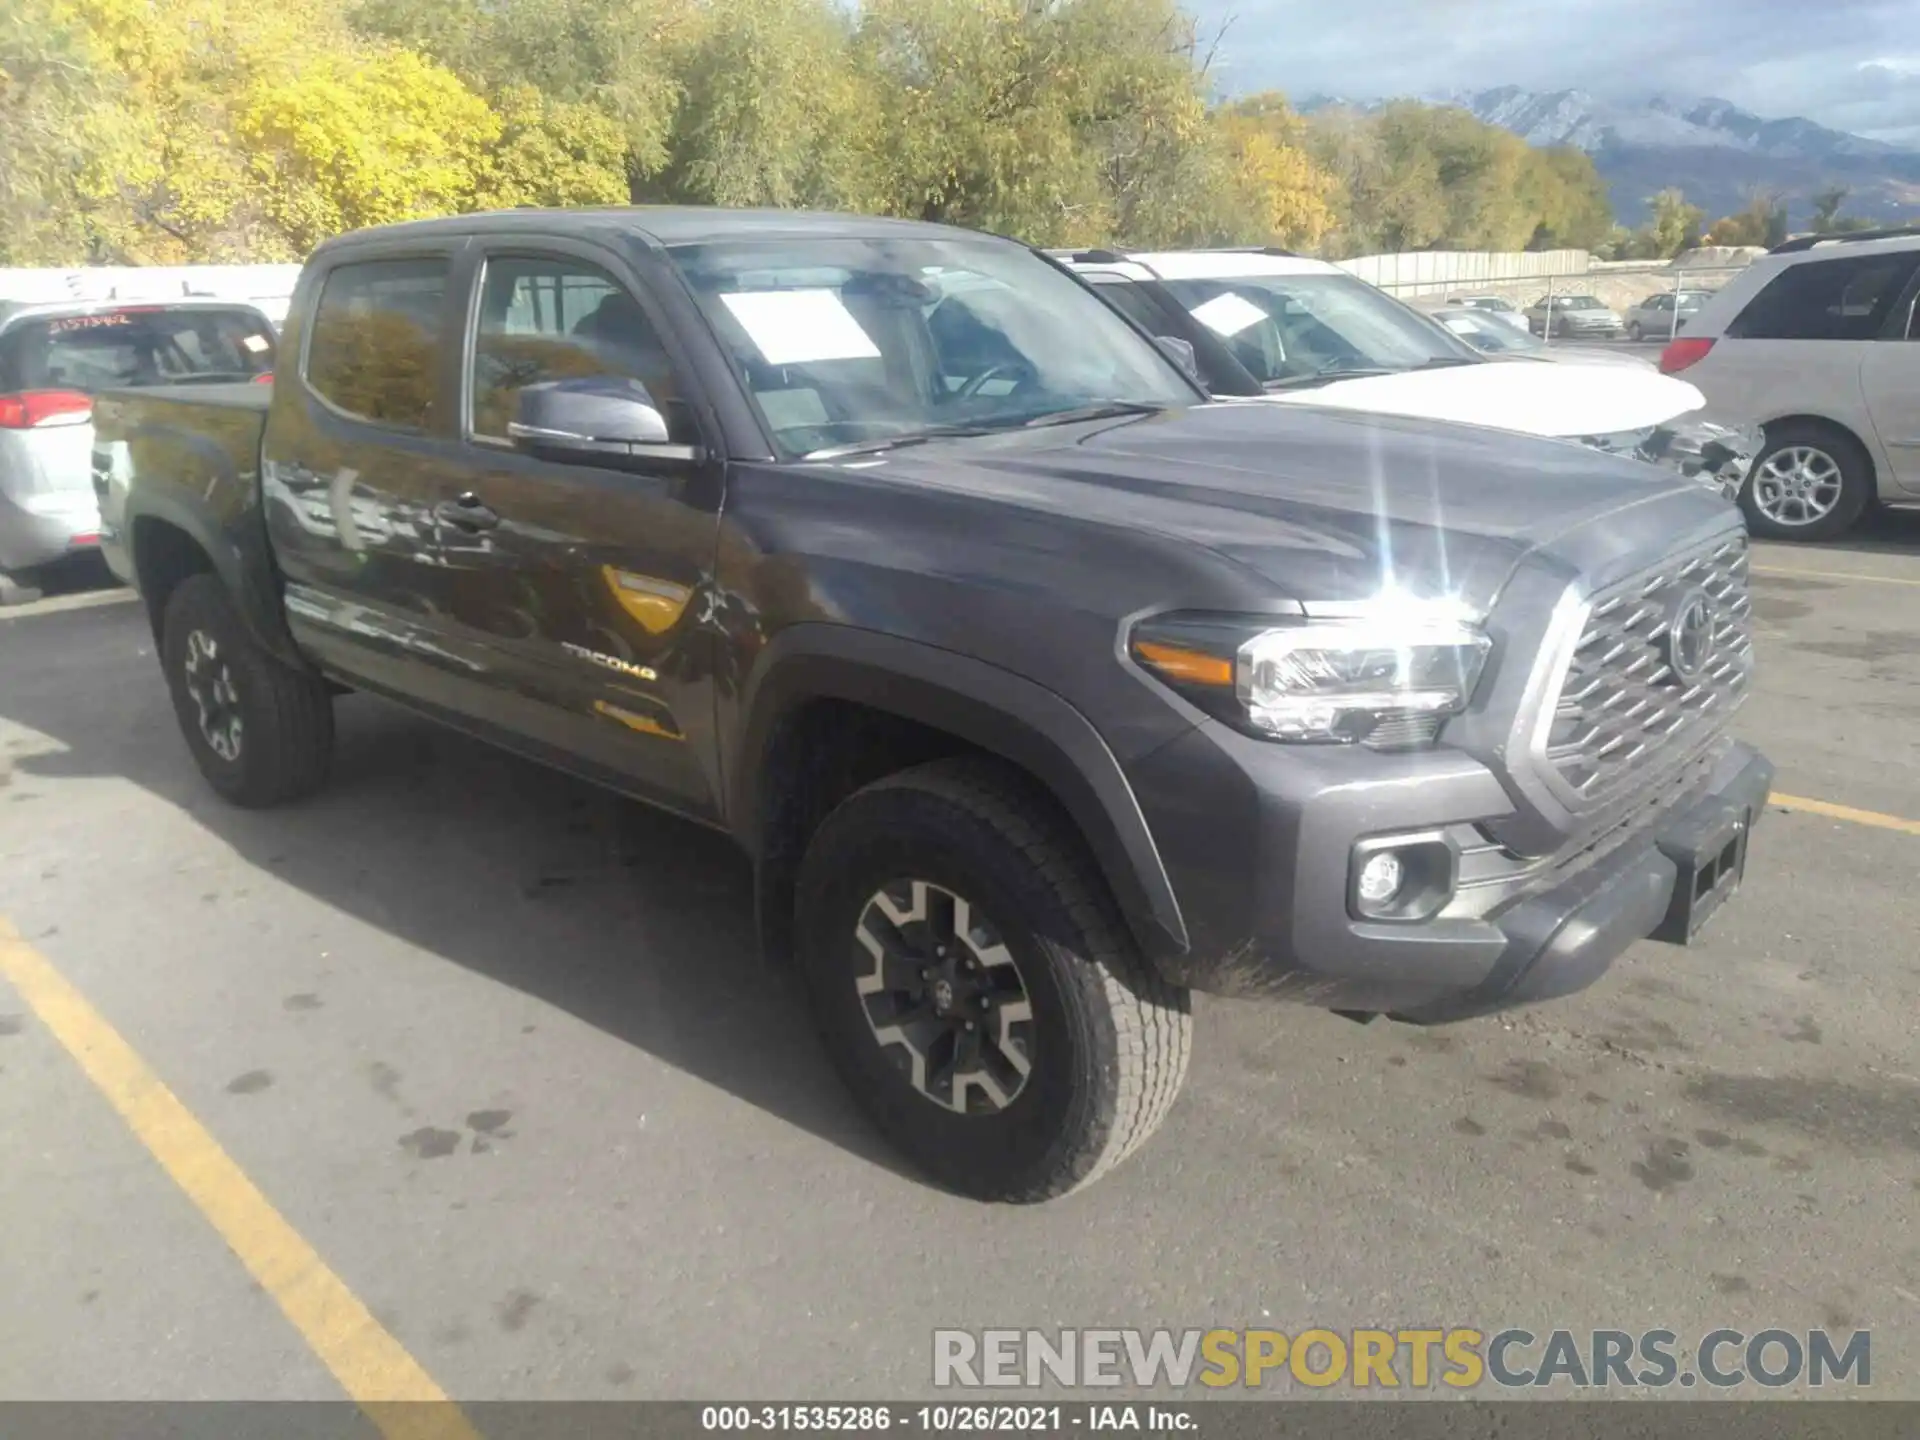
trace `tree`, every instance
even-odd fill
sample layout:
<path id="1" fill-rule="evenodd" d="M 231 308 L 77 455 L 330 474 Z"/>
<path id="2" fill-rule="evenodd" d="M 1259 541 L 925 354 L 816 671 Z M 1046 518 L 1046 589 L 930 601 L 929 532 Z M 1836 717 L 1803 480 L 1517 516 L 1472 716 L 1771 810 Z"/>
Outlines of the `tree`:
<path id="1" fill-rule="evenodd" d="M 1299 133 L 1297 118 L 1290 111 L 1228 112 L 1219 122 L 1229 162 L 1224 179 L 1234 204 L 1236 233 L 1218 236 L 1222 244 L 1238 240 L 1304 249 L 1316 248 L 1337 223 L 1338 183 L 1293 137 Z"/>
<path id="2" fill-rule="evenodd" d="M 359 32 L 392 41 L 439 61 L 485 97 L 496 99 L 512 86 L 530 85 L 550 101 L 593 106 L 620 128 L 626 148 L 626 167 L 635 183 L 659 173 L 669 161 L 669 141 L 682 90 L 672 68 L 685 32 L 698 21 L 699 0 L 487 0 L 359 0 L 350 15 Z"/>
<path id="3" fill-rule="evenodd" d="M 50 0 L 22 0 L 0 20 L 0 264 L 30 266 L 74 260 L 96 248 L 89 206 L 76 181 L 94 153 L 109 150 L 119 163 L 128 163 L 126 127 L 117 125 L 111 83 L 102 72 L 99 53 L 81 25 Z"/>
<path id="4" fill-rule="evenodd" d="M 1828 233 L 1835 229 L 1841 207 L 1850 194 L 1850 188 L 1844 185 L 1831 185 L 1816 192 L 1813 198 L 1812 229 L 1818 233 Z"/>
<path id="5" fill-rule="evenodd" d="M 1770 248 L 1785 240 L 1788 226 L 1786 205 L 1776 192 L 1755 189 L 1743 211 L 1716 220 L 1706 236 L 1711 244 L 1727 246 L 1764 246 Z"/>
<path id="6" fill-rule="evenodd" d="M 499 117 L 451 71 L 412 52 L 395 47 L 366 56 L 325 57 L 282 84 L 263 81 L 249 88 L 238 107 L 234 131 L 249 152 L 249 177 L 267 217 L 298 252 L 308 250 L 328 236 L 359 227 L 425 217 L 471 207 L 503 128 Z"/>
<path id="7" fill-rule="evenodd" d="M 873 201 L 873 136 L 852 61 L 850 21 L 831 0 L 711 0 L 680 34 L 671 60 L 682 96 L 668 144 L 668 161 L 654 189 L 664 197 L 731 206 L 863 207 Z"/>
<path id="8" fill-rule="evenodd" d="M 494 106 L 501 127 L 498 141 L 476 176 L 474 203 L 480 209 L 508 208 L 525 205 L 552 206 L 616 205 L 628 200 L 626 134 L 615 119 L 592 105 L 551 99 L 530 85 L 507 86 L 496 98 Z"/>

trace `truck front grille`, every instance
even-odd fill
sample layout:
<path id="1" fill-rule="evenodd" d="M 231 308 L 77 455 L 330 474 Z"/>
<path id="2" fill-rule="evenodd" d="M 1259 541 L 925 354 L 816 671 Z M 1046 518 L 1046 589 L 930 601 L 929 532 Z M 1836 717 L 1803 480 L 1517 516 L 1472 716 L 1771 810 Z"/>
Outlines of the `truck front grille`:
<path id="1" fill-rule="evenodd" d="M 1723 730 L 1748 691 L 1752 668 L 1747 540 L 1741 535 L 1671 557 L 1650 571 L 1593 596 L 1585 626 L 1567 668 L 1541 759 L 1569 807 L 1579 813 L 1657 787 Z"/>

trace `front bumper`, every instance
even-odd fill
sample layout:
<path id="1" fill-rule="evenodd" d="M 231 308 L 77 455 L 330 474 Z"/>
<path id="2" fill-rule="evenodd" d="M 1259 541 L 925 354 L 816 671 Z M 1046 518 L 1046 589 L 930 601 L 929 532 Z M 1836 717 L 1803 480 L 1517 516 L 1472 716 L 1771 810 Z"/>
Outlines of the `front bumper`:
<path id="1" fill-rule="evenodd" d="M 1748 830 L 1764 810 L 1774 774 L 1770 762 L 1747 746 L 1730 743 L 1707 779 L 1596 858 L 1535 871 L 1481 911 L 1404 924 L 1355 919 L 1349 910 L 1349 870 L 1354 844 L 1368 837 L 1457 826 L 1506 814 L 1512 805 L 1495 775 L 1468 757 L 1439 752 L 1389 756 L 1358 750 L 1284 748 L 1208 724 L 1148 758 L 1131 778 L 1182 907 L 1192 943 L 1187 953 L 1159 961 L 1172 982 L 1221 994 L 1283 998 L 1333 1009 L 1389 1014 L 1421 1024 L 1453 1021 L 1571 993 L 1590 985 L 1629 945 L 1648 937 L 1690 943 L 1695 929 L 1739 885 Z"/>

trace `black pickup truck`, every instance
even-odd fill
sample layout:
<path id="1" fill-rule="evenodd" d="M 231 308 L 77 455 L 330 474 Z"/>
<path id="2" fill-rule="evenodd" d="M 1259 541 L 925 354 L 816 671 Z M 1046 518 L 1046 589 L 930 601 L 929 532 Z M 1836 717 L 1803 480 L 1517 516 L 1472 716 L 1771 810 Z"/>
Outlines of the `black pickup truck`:
<path id="1" fill-rule="evenodd" d="M 857 1100 L 895 1144 L 937 1180 L 985 1199 L 1042 1200 L 1092 1181 L 1141 1144 L 1171 1108 L 1190 1055 L 1190 990 L 1292 999 L 1360 1018 L 1449 1022 L 1581 989 L 1635 940 L 1687 942 L 1739 882 L 1772 767 L 1727 732 L 1751 679 L 1747 542 L 1737 510 L 1706 487 L 1564 442 L 1306 407 L 1207 401 L 1171 347 L 1107 306 L 1054 260 L 1013 242 L 925 224 L 792 213 L 648 209 L 470 216 L 359 233 L 323 245 L 298 283 L 272 385 L 111 394 L 97 404 L 94 466 L 108 555 L 143 595 L 187 745 L 213 788 L 243 806 L 294 801 L 326 778 L 337 694 L 376 695 L 733 835 L 754 859 L 762 943 L 799 964 L 825 1043 Z"/>

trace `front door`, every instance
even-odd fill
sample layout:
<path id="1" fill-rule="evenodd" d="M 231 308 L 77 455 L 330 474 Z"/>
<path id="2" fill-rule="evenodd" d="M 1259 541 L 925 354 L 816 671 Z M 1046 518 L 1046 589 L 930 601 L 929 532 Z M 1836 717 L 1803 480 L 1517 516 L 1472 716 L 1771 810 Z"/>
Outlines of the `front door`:
<path id="1" fill-rule="evenodd" d="M 714 452 L 695 417 L 694 398 L 637 287 L 615 276 L 613 258 L 497 248 L 481 257 L 464 385 L 462 475 L 442 498 L 441 542 L 451 594 L 451 641 L 491 673 L 495 690 L 486 719 L 611 777 L 633 792 L 707 819 L 719 815 L 709 638 L 702 622 L 710 595 L 718 524 L 714 461 L 661 460 L 642 470 L 534 457 L 515 447 L 507 432 L 520 388 L 543 381 L 607 374 L 641 380 L 670 424 L 673 442 Z"/>

